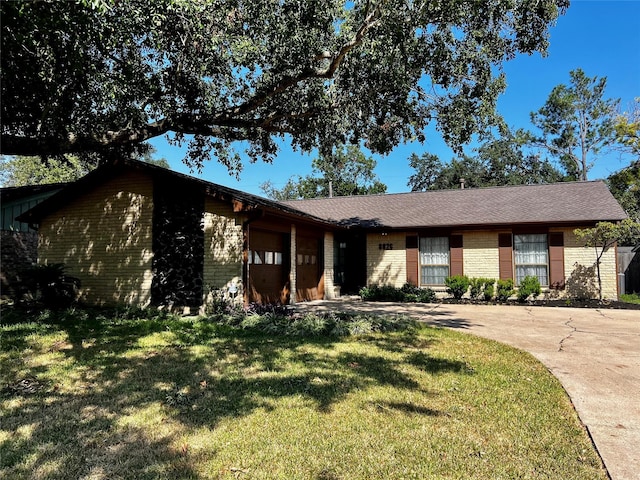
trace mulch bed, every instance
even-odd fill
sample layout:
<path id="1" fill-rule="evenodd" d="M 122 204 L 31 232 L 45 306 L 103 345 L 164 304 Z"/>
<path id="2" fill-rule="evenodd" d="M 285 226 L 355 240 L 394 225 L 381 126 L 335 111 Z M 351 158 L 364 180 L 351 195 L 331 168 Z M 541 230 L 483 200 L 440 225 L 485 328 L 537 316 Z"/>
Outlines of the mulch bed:
<path id="1" fill-rule="evenodd" d="M 606 300 L 601 301 L 597 300 L 555 299 L 529 301 L 524 303 L 520 303 L 516 301 L 510 301 L 501 303 L 477 301 L 467 299 L 457 300 L 447 298 L 438 301 L 445 304 L 462 304 L 495 305 L 499 304 L 504 305 L 518 305 L 554 307 L 586 308 L 601 309 L 617 309 L 640 310 L 640 304 L 629 303 L 625 302 Z"/>

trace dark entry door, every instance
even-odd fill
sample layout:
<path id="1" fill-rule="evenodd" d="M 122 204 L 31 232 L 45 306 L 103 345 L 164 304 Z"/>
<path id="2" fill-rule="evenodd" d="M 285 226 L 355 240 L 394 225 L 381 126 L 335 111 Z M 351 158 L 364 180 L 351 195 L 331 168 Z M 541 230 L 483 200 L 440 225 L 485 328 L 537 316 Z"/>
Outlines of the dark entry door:
<path id="1" fill-rule="evenodd" d="M 334 284 L 341 286 L 341 294 L 350 293 L 358 293 L 359 289 L 366 285 L 366 274 L 367 270 L 366 259 L 366 234 L 359 232 L 348 232 L 350 233 L 336 234 L 334 242 Z"/>

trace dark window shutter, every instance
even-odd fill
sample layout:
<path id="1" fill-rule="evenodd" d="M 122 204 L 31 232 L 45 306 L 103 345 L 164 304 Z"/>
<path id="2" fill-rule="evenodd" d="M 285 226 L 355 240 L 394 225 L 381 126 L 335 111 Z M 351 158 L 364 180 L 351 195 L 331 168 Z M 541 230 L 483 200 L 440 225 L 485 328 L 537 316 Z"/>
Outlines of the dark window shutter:
<path id="1" fill-rule="evenodd" d="M 406 271 L 407 277 L 406 281 L 411 284 L 417 286 L 419 285 L 419 261 L 418 240 L 418 236 L 406 236 Z"/>
<path id="2" fill-rule="evenodd" d="M 450 253 L 450 275 L 463 275 L 463 235 L 451 235 L 449 239 Z"/>
<path id="3" fill-rule="evenodd" d="M 550 287 L 554 289 L 565 289 L 564 260 L 564 240 L 562 232 L 551 232 L 548 237 L 549 245 L 549 255 L 550 283 Z"/>
<path id="4" fill-rule="evenodd" d="M 501 280 L 513 279 L 513 263 L 512 259 L 513 254 L 512 237 L 512 233 L 502 233 L 498 235 L 499 251 L 499 275 Z"/>

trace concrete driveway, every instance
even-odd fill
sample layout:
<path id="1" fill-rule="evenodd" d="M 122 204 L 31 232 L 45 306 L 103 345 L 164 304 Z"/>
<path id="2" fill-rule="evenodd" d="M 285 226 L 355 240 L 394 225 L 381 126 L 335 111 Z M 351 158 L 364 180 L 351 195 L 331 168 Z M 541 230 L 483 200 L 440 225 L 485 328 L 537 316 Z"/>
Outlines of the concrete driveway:
<path id="1" fill-rule="evenodd" d="M 640 310 L 589 309 L 516 306 L 434 304 L 404 304 L 363 302 L 352 297 L 336 300 L 310 302 L 296 305 L 297 309 L 357 311 L 376 313 L 405 313 L 433 325 L 465 331 L 475 335 L 499 341 L 530 352 L 558 378 L 570 397 L 580 418 L 588 430 L 613 480 L 640 480 Z"/>

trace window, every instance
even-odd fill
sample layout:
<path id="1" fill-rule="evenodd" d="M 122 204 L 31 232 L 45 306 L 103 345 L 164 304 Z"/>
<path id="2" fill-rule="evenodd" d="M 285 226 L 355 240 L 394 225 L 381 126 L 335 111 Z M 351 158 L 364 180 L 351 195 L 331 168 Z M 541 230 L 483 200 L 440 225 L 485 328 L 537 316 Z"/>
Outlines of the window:
<path id="1" fill-rule="evenodd" d="M 448 237 L 428 237 L 424 238 L 420 238 L 420 259 L 421 285 L 444 285 L 445 280 L 449 275 L 449 262 L 450 258 L 449 251 L 449 241 Z"/>
<path id="2" fill-rule="evenodd" d="M 283 256 L 282 252 L 272 251 L 251 251 L 251 249 L 248 253 L 248 264 L 259 265 L 282 265 L 283 260 Z"/>
<path id="3" fill-rule="evenodd" d="M 549 286 L 548 265 L 548 249 L 547 234 L 526 234 L 524 235 L 514 235 L 514 257 L 515 265 L 516 283 L 518 286 L 526 276 L 536 276 L 542 286 Z"/>

